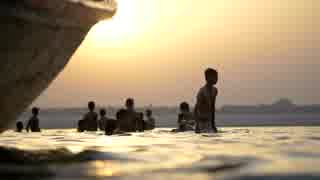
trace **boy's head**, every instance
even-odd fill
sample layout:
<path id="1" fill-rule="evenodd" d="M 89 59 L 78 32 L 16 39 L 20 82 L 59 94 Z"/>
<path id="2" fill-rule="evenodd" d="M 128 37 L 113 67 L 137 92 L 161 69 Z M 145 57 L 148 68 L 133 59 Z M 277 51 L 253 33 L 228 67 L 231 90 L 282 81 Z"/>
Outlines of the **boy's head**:
<path id="1" fill-rule="evenodd" d="M 91 100 L 88 104 L 88 108 L 91 112 L 92 111 L 95 109 L 95 103 L 92 101 Z"/>
<path id="2" fill-rule="evenodd" d="M 32 114 L 36 116 L 39 114 L 39 108 L 35 107 L 33 107 L 32 110 Z"/>
<path id="3" fill-rule="evenodd" d="M 23 127 L 23 123 L 19 121 L 19 122 L 16 123 L 17 132 L 22 132 Z"/>
<path id="4" fill-rule="evenodd" d="M 105 109 L 102 109 L 100 110 L 100 114 L 103 118 L 106 114 L 106 110 Z"/>
<path id="5" fill-rule="evenodd" d="M 189 104 L 186 102 L 182 102 L 180 105 L 180 111 L 183 112 L 189 112 L 190 110 Z"/>
<path id="6" fill-rule="evenodd" d="M 128 98 L 126 101 L 126 108 L 130 110 L 133 110 L 134 108 L 134 99 L 132 98 Z"/>
<path id="7" fill-rule="evenodd" d="M 211 85 L 215 85 L 217 83 L 218 79 L 218 73 L 215 69 L 209 68 L 205 71 L 205 76 L 207 84 L 213 86 Z"/>
<path id="8" fill-rule="evenodd" d="M 147 117 L 151 117 L 152 115 L 152 110 L 148 109 L 146 111 L 146 115 Z"/>

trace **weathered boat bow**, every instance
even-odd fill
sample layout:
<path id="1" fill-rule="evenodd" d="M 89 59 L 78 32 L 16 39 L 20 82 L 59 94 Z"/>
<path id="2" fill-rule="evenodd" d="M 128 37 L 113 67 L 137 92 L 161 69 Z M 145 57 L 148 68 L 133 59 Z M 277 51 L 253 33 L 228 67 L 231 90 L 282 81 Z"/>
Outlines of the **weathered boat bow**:
<path id="1" fill-rule="evenodd" d="M 105 1 L 97 0 L 61 0 L 57 1 L 49 0 L 2 0 L 0 3 L 0 16 L 1 22 L 0 27 L 1 31 L 0 36 L 0 77 L 0 132 L 6 130 L 11 123 L 44 91 L 68 62 L 71 57 L 81 43 L 92 26 L 101 20 L 111 18 L 116 11 L 116 5 L 114 1 L 109 0 Z"/>

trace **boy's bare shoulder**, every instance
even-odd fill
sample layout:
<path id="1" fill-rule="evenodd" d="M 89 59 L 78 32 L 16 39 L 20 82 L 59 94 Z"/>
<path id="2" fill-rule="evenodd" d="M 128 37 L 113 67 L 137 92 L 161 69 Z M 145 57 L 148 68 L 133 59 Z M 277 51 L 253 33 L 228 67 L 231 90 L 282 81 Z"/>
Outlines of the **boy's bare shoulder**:
<path id="1" fill-rule="evenodd" d="M 198 101 L 203 98 L 204 94 L 204 87 L 202 87 L 198 90 L 197 97 L 196 95 L 197 101 Z"/>
<path id="2" fill-rule="evenodd" d="M 206 86 L 202 87 L 198 90 L 198 94 L 202 94 L 205 93 L 206 89 L 205 87 Z"/>

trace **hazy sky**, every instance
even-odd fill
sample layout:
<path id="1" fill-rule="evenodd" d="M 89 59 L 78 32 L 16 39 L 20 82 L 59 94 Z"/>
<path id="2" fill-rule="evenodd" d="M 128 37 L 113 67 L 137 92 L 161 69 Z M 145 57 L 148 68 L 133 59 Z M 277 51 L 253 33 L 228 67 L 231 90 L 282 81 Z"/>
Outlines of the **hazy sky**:
<path id="1" fill-rule="evenodd" d="M 220 74 L 218 106 L 226 104 L 253 104 L 270 103 L 281 97 L 288 97 L 300 104 L 320 103 L 320 10 L 320 0 L 174 0 L 119 0 L 119 11 L 113 20 L 101 23 L 93 28 L 66 68 L 46 91 L 38 99 L 35 104 L 47 107 L 74 107 L 85 106 L 87 101 L 96 100 L 99 105 L 122 105 L 126 97 L 135 97 L 137 105 L 175 105 L 182 101 L 186 100 L 193 104 L 198 88 L 203 85 L 203 70 L 208 67 L 217 68 Z"/>

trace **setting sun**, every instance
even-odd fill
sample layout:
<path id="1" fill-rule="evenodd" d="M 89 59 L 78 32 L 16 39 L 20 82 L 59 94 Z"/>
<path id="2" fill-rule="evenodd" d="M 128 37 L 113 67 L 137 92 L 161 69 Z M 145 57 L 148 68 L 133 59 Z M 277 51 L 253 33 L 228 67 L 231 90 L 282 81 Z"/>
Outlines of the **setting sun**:
<path id="1" fill-rule="evenodd" d="M 140 4 L 134 1 L 122 0 L 118 0 L 117 3 L 118 9 L 116 15 L 110 20 L 103 21 L 94 26 L 91 31 L 89 35 L 90 39 L 95 46 L 105 46 L 107 43 L 107 46 L 111 46 L 115 47 L 120 46 L 124 46 L 131 41 L 135 39 L 139 38 L 140 34 L 144 32 L 147 29 L 148 23 L 147 19 L 152 15 L 146 7 L 142 12 L 139 6 Z"/>
<path id="2" fill-rule="evenodd" d="M 275 96 L 301 97 L 297 102 L 314 102 L 315 98 L 305 91 L 293 92 L 282 84 L 276 77 L 283 77 L 288 83 L 288 87 L 295 87 L 294 74 L 295 70 L 300 69 L 301 62 L 305 62 L 305 70 L 300 70 L 304 75 L 304 88 L 308 90 L 313 88 L 314 84 L 307 80 L 309 71 L 317 72 L 311 64 L 319 63 L 310 56 L 315 40 L 310 41 L 318 36 L 318 25 L 311 22 L 313 4 L 297 0 L 281 0 L 259 1 L 245 0 L 241 1 L 231 0 L 203 0 L 199 1 L 189 0 L 118 0 L 118 10 L 113 18 L 99 23 L 91 31 L 62 74 L 41 98 L 37 101 L 46 105 L 48 101 L 55 106 L 72 102 L 71 106 L 75 106 L 84 102 L 88 99 L 105 99 L 106 104 L 122 104 L 122 99 L 128 96 L 134 96 L 143 105 L 162 105 L 175 104 L 182 100 L 194 101 L 194 93 L 203 82 L 201 78 L 204 69 L 208 67 L 219 69 L 222 80 L 229 83 L 219 83 L 219 91 L 228 91 L 228 94 L 221 94 L 221 103 L 236 103 L 246 102 L 249 98 L 251 103 L 267 102 L 271 103 Z M 52 93 L 65 86 L 70 96 Z M 271 92 L 268 88 L 278 83 L 280 90 Z M 288 70 L 286 77 L 281 74 L 283 68 Z M 265 90 L 263 97 L 258 94 Z M 267 82 L 260 79 L 269 78 Z M 264 71 L 267 67 L 270 71 Z"/>
<path id="3" fill-rule="evenodd" d="M 1 21 L 0 70 L 2 77 L 0 81 L 0 176 L 4 179 L 78 179 L 159 180 L 163 179 L 204 180 L 216 179 L 221 180 L 320 179 L 320 79 L 320 22 L 320 0 L 58 0 L 0 0 Z"/>

